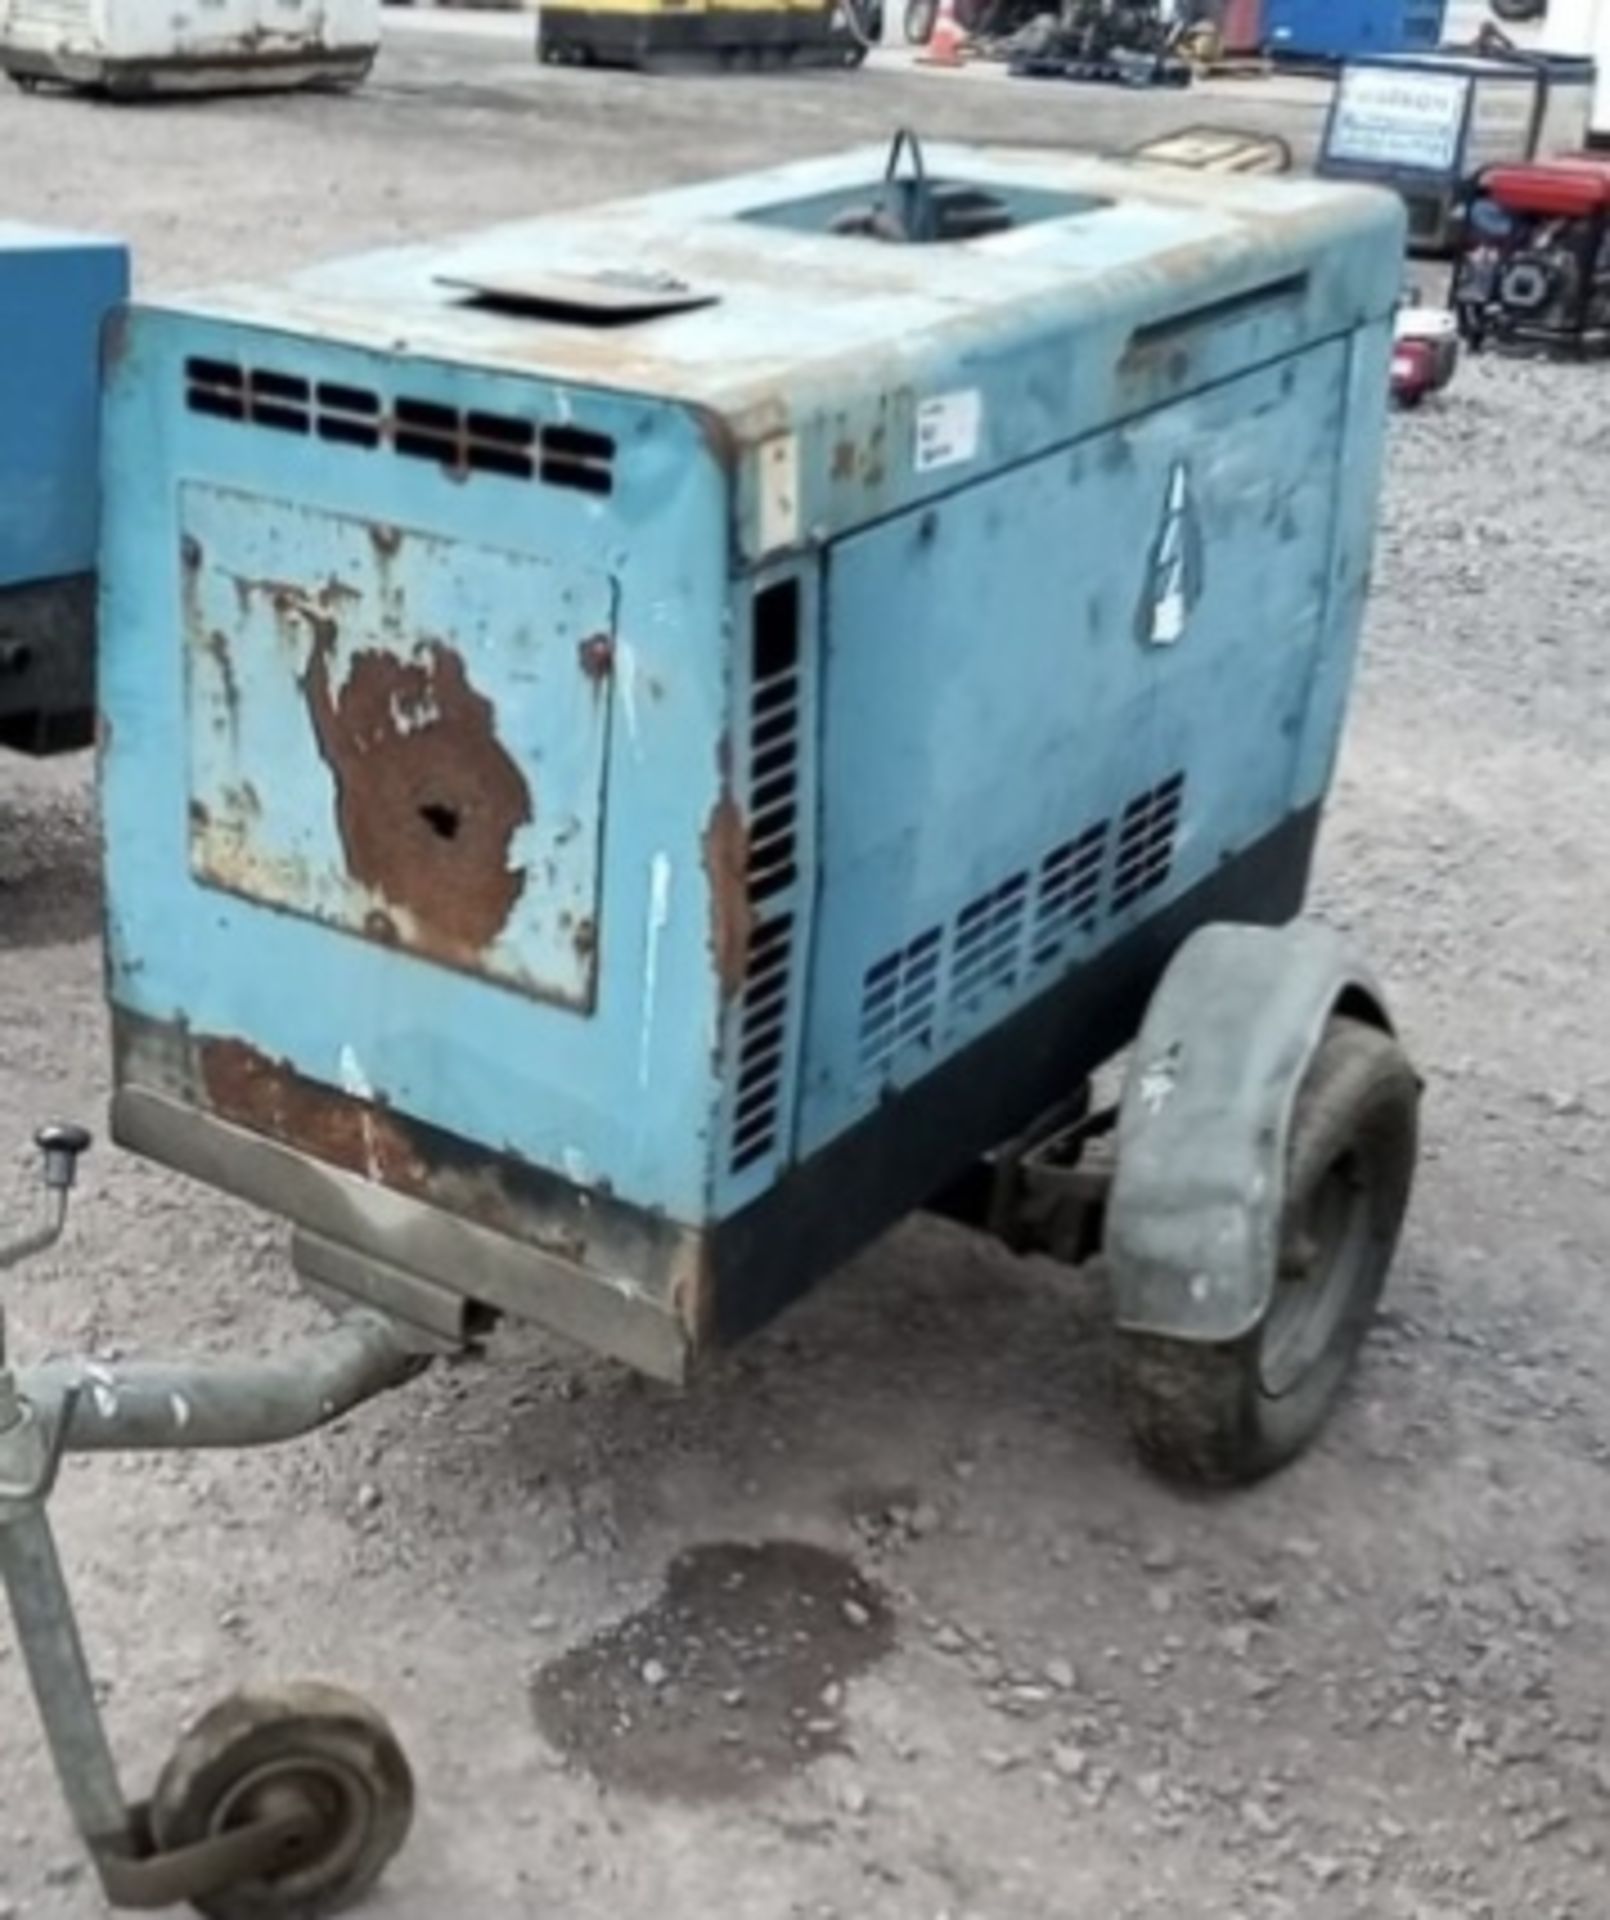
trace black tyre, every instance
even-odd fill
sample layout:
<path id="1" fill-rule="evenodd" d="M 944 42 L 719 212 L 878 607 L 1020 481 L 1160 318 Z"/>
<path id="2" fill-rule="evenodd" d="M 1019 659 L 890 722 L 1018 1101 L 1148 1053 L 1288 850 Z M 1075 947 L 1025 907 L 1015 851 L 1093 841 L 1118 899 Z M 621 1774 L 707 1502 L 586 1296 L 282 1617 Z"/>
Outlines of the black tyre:
<path id="1" fill-rule="evenodd" d="M 296 1799 L 315 1816 L 310 1838 L 295 1847 L 272 1874 L 196 1901 L 207 1920 L 320 1920 L 353 1904 L 370 1889 L 406 1839 L 412 1820 L 415 1790 L 406 1758 L 386 1722 L 356 1695 L 325 1685 L 303 1681 L 267 1691 L 233 1696 L 206 1714 L 181 1740 L 153 1792 L 150 1815 L 153 1838 L 160 1851 L 178 1849 L 238 1828 Z"/>
<path id="2" fill-rule="evenodd" d="M 1394 1037 L 1351 1018 L 1332 1019 L 1299 1091 L 1291 1123 L 1279 1264 L 1264 1317 L 1251 1333 L 1232 1344 L 1208 1345 L 1147 1334 L 1119 1333 L 1119 1387 L 1137 1445 L 1150 1463 L 1171 1475 L 1214 1484 L 1255 1481 L 1296 1457 L 1321 1430 L 1344 1385 L 1383 1290 L 1409 1199 L 1417 1151 L 1419 1080 Z"/>

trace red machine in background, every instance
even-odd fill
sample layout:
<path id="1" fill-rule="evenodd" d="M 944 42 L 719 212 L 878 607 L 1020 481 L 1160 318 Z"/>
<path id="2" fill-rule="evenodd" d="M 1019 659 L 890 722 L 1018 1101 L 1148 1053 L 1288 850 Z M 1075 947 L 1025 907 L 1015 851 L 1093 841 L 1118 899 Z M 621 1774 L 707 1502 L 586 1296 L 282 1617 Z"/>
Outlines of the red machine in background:
<path id="1" fill-rule="evenodd" d="M 1464 211 L 1463 236 L 1449 296 L 1461 335 L 1472 346 L 1529 347 L 1577 356 L 1610 350 L 1610 155 L 1582 154 L 1487 168 L 1476 177 Z"/>
<path id="2" fill-rule="evenodd" d="M 1223 0 L 1219 24 L 1224 54 L 1232 56 L 1245 56 L 1262 52 L 1265 38 L 1264 21 L 1264 0 Z"/>
<path id="3" fill-rule="evenodd" d="M 1415 408 L 1429 395 L 1440 391 L 1451 382 L 1458 364 L 1459 340 L 1454 316 L 1443 310 L 1410 303 L 1400 308 L 1395 318 L 1393 347 L 1390 363 L 1390 397 L 1399 408 Z"/>

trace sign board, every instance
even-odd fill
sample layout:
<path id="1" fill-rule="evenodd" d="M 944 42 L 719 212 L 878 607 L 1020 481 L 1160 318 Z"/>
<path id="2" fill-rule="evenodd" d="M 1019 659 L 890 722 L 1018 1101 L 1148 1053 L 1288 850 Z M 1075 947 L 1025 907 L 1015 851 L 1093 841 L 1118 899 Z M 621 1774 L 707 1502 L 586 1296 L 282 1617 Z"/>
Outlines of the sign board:
<path id="1" fill-rule="evenodd" d="M 1470 80 L 1466 73 L 1364 65 L 1346 68 L 1340 77 L 1325 158 L 1354 165 L 1448 173 L 1456 170 Z"/>

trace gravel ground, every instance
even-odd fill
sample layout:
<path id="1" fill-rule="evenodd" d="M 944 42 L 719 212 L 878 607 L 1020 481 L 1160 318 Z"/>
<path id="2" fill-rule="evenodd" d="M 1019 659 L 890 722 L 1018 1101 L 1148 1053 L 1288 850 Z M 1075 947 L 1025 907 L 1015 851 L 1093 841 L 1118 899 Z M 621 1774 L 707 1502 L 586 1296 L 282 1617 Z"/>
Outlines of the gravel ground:
<path id="1" fill-rule="evenodd" d="M 1610 1033 L 1599 961 L 1610 891 L 1610 716 L 1602 612 L 1610 600 L 1610 373 L 1477 363 L 1443 402 L 1397 423 L 1367 654 L 1315 904 L 1358 936 L 1391 986 L 1428 1082 L 1423 1178 L 1389 1306 L 1344 1413 L 1308 1461 L 1249 1495 L 1189 1499 L 1141 1475 L 1110 1408 L 1100 1286 L 927 1221 L 901 1229 L 683 1399 L 535 1345 L 508 1365 L 450 1369 L 277 1456 L 72 1464 L 55 1508 L 115 1735 L 142 1785 L 180 1721 L 241 1680 L 313 1670 L 365 1688 L 397 1719 L 423 1788 L 416 1836 L 371 1909 L 377 1920 L 525 1920 L 534 1913 L 741 1920 L 1174 1920 L 1599 1920 L 1606 1910 L 1610 1404 L 1600 1250 L 1610 1241 Z M 1102 141 L 1200 114 L 1200 103 L 953 85 L 897 74 L 718 86 L 538 74 L 504 30 L 439 35 L 408 24 L 363 96 L 133 111 L 0 99 L 0 210 L 129 233 L 147 287 L 235 272 L 876 135 L 906 116 L 938 131 Z M 6 1279 L 20 1345 L 123 1351 L 271 1343 L 307 1325 L 274 1224 L 105 1150 L 93 1159 L 68 1248 Z M 0 767 L 0 1126 L 10 1218 L 28 1199 L 27 1128 L 46 1111 L 94 1118 L 106 1092 L 89 766 Z M 0 1917 L 82 1920 L 103 1910 L 66 1829 L 8 1644 L 0 1639 Z M 1313 119 L 1282 105 L 1268 114 L 1300 138 Z"/>

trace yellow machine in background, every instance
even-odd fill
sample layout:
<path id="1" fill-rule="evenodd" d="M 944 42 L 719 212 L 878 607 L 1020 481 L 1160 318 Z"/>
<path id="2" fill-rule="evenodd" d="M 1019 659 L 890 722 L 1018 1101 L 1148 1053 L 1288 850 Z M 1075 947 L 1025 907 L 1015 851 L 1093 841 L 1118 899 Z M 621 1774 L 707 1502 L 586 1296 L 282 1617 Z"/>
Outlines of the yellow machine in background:
<path id="1" fill-rule="evenodd" d="M 629 66 L 650 69 L 682 65 L 759 68 L 790 65 L 856 68 L 882 34 L 882 0 L 585 0 L 585 4 L 544 4 L 539 17 L 538 52 L 544 62 Z"/>

